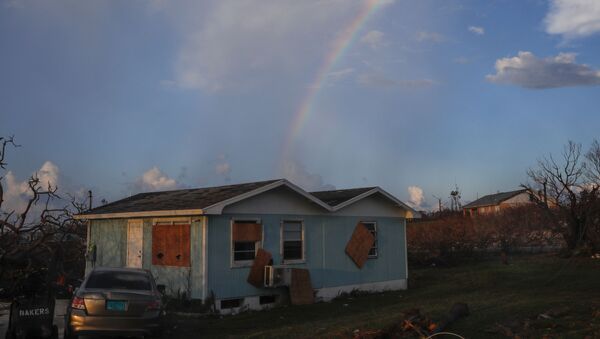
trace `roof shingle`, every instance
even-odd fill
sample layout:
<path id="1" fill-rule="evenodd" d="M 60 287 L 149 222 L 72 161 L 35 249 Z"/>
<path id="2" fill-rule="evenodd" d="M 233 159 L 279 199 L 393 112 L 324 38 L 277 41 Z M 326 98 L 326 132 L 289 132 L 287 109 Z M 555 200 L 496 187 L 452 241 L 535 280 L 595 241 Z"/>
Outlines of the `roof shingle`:
<path id="1" fill-rule="evenodd" d="M 95 214 L 118 213 L 175 210 L 203 209 L 215 204 L 262 187 L 280 180 L 265 181 L 215 187 L 190 189 L 156 192 L 142 193 L 101 206 L 81 214 Z"/>
<path id="2" fill-rule="evenodd" d="M 364 187 L 360 188 L 337 190 L 322 191 L 312 192 L 309 193 L 316 197 L 330 206 L 336 206 L 357 196 L 364 193 L 370 191 L 376 187 Z"/>
<path id="3" fill-rule="evenodd" d="M 487 195 L 480 198 L 462 207 L 465 208 L 473 208 L 482 206 L 497 205 L 504 201 L 513 197 L 527 191 L 524 189 L 520 189 L 522 190 L 518 190 Z"/>

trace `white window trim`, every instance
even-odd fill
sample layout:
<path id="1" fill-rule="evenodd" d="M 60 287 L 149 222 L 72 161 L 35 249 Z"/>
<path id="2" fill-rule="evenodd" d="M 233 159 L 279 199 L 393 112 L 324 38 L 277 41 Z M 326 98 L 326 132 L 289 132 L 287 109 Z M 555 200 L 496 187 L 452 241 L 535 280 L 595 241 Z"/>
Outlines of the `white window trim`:
<path id="1" fill-rule="evenodd" d="M 259 218 L 232 218 L 230 221 L 230 236 L 229 240 L 230 248 L 230 268 L 244 268 L 251 267 L 254 261 L 255 260 L 248 260 L 238 261 L 234 260 L 234 254 L 233 231 L 233 224 L 237 221 L 253 221 L 256 223 L 261 225 L 261 234 L 262 238 L 255 246 L 255 255 L 259 248 L 262 248 L 262 244 L 264 243 L 264 226 Z"/>
<path id="2" fill-rule="evenodd" d="M 302 264 L 306 263 L 305 238 L 305 227 L 303 219 L 283 219 L 280 223 L 280 252 L 281 260 L 282 264 Z M 284 260 L 284 239 L 283 235 L 284 233 L 283 229 L 286 222 L 296 223 L 300 223 L 301 227 L 302 254 L 302 259 Z"/>
<path id="3" fill-rule="evenodd" d="M 379 233 L 378 226 L 376 221 L 361 221 L 360 223 L 364 225 L 365 224 L 370 224 L 374 225 L 375 235 L 375 244 L 376 254 L 374 255 L 368 255 L 368 259 L 377 259 L 379 254 L 379 243 L 378 239 L 379 237 Z"/>

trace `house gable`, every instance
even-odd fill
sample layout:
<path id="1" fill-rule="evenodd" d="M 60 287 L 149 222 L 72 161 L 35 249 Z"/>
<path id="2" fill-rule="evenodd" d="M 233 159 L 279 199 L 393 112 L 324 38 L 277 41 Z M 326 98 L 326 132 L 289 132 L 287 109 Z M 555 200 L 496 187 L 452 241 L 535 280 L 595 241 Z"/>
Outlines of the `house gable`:
<path id="1" fill-rule="evenodd" d="M 367 216 L 390 217 L 396 217 L 409 218 L 413 217 L 412 211 L 400 206 L 380 192 L 376 192 L 340 208 L 337 209 L 331 214 L 339 216 Z"/>
<path id="2" fill-rule="evenodd" d="M 223 207 L 220 214 L 278 214 L 301 215 L 313 215 L 326 214 L 330 211 L 299 194 L 286 185 L 283 185 L 278 187 L 231 204 Z"/>
<path id="3" fill-rule="evenodd" d="M 508 205 L 522 204 L 526 204 L 531 203 L 531 201 L 530 196 L 528 192 L 523 192 L 508 199 L 502 202 L 501 201 L 501 205 L 510 204 Z"/>

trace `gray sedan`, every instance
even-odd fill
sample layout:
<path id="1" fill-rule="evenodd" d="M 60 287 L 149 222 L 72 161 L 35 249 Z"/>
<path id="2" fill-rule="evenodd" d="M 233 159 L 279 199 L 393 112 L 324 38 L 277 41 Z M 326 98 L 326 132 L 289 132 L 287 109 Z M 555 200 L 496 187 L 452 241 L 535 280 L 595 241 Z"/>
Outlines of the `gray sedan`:
<path id="1" fill-rule="evenodd" d="M 80 335 L 115 335 L 138 336 L 160 336 L 164 312 L 161 297 L 151 273 L 145 270 L 128 268 L 94 268 L 86 278 L 74 295 L 67 310 L 65 318 L 65 338 L 76 338 Z"/>

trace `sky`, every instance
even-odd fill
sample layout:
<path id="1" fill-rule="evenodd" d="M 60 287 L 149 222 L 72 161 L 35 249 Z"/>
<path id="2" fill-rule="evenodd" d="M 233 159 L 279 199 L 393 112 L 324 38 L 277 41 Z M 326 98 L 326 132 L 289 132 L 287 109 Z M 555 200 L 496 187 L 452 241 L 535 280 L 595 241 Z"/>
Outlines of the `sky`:
<path id="1" fill-rule="evenodd" d="M 450 191 L 459 186 L 464 203 L 493 192 L 514 190 L 527 181 L 526 171 L 543 155 L 559 153 L 569 139 L 587 146 L 600 135 L 600 2 L 595 0 L 388 0 L 82 1 L 0 0 L 0 137 L 13 135 L 21 147 L 7 149 L 7 170 L 0 172 L 5 192 L 4 210 L 19 209 L 27 195 L 26 179 L 34 173 L 59 187 L 59 192 L 80 195 L 92 189 L 96 200 L 113 201 L 139 192 L 211 186 L 284 178 L 308 190 L 378 186 L 420 209 L 431 209 L 441 196 L 448 204 Z"/>

